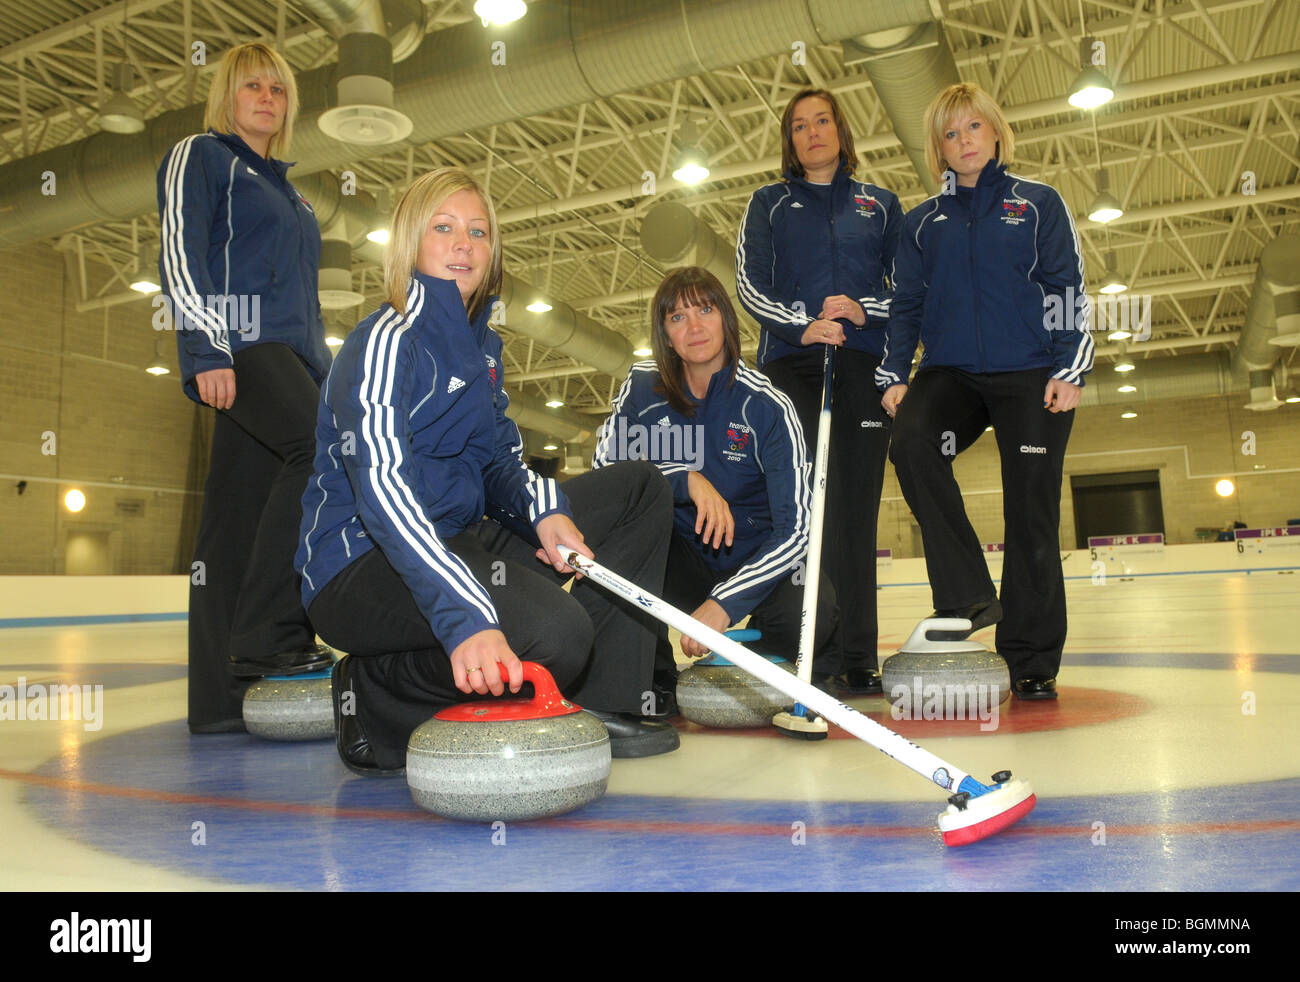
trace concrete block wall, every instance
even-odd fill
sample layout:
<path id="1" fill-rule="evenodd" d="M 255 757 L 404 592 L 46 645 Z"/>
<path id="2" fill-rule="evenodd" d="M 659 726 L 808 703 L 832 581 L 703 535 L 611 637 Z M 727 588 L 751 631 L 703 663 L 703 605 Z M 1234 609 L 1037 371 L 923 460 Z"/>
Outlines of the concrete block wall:
<path id="1" fill-rule="evenodd" d="M 0 471 L 9 476 L 0 481 L 0 574 L 62 574 L 68 535 L 81 531 L 108 535 L 113 574 L 179 573 L 180 539 L 190 465 L 194 407 L 181 393 L 177 379 L 174 337 L 153 331 L 149 300 L 77 313 L 80 280 L 76 265 L 46 243 L 0 256 Z M 86 508 L 74 515 L 62 506 L 63 493 L 75 484 L 86 494 Z M 155 377 L 146 373 L 158 339 L 171 375 Z M 87 263 L 93 290 L 105 281 L 106 267 Z M 26 491 L 18 495 L 16 484 L 27 479 Z M 120 281 L 109 293 L 123 292 Z"/>

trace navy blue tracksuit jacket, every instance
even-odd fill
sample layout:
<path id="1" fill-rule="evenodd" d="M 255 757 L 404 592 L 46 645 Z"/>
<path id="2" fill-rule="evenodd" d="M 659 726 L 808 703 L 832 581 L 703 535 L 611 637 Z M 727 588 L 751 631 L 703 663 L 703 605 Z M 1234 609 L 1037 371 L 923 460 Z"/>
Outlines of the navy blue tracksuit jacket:
<path id="1" fill-rule="evenodd" d="M 250 344 L 273 342 L 285 344 L 300 356 L 318 385 L 330 369 L 331 357 L 326 345 L 318 295 L 318 271 L 321 247 L 320 231 L 312 208 L 287 179 L 289 163 L 261 157 L 236 135 L 211 132 L 183 138 L 166 154 L 156 178 L 162 232 L 159 263 L 163 293 L 171 305 L 183 388 L 192 401 L 200 402 L 193 378 L 198 372 L 233 367 L 233 353 Z"/>
<path id="2" fill-rule="evenodd" d="M 751 612 L 807 552 L 810 516 L 809 466 L 801 428 L 791 400 L 762 374 L 738 362 L 734 381 L 726 368 L 712 375 L 704 400 L 693 399 L 696 415 L 688 417 L 674 410 L 659 390 L 660 377 L 653 360 L 634 364 L 598 436 L 593 468 L 629 459 L 648 459 L 660 469 L 673 489 L 675 533 L 698 548 L 706 565 L 714 571 L 736 570 L 710 593 L 734 624 Z M 690 470 L 699 470 L 727 502 L 735 521 L 733 545 L 716 550 L 696 536 L 697 510 L 687 490 Z"/>
<path id="3" fill-rule="evenodd" d="M 1048 185 L 1008 172 L 995 160 L 986 164 L 971 195 L 957 193 L 932 196 L 906 214 L 893 271 L 894 292 L 885 355 L 874 377 L 879 390 L 907 382 L 917 341 L 925 346 L 920 366 L 946 366 L 983 374 L 1052 367 L 1052 376 L 1081 386 L 1093 363 L 1094 346 L 1090 334 L 1091 305 L 1085 293 L 1082 251 L 1073 219 L 1059 192 Z"/>
<path id="4" fill-rule="evenodd" d="M 827 188 L 787 174 L 784 181 L 764 186 L 753 193 L 738 235 L 736 266 L 738 300 L 763 329 L 757 359 L 759 366 L 806 349 L 800 340 L 807 325 L 816 319 L 827 296 L 844 295 L 857 300 L 867 317 L 863 329 L 846 329 L 846 347 L 881 356 L 892 291 L 887 276 L 892 264 L 903 216 L 897 197 L 891 191 L 854 179 L 840 170 Z"/>

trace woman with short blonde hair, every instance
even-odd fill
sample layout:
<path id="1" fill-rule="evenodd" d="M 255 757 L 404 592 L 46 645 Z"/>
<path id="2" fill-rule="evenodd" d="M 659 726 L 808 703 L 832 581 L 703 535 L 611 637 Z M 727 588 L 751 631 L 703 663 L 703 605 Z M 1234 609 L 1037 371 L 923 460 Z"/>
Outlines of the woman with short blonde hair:
<path id="1" fill-rule="evenodd" d="M 330 368 L 317 289 L 321 236 L 312 208 L 287 179 L 288 165 L 276 157 L 288 150 L 298 98 L 293 74 L 283 57 L 263 43 L 249 43 L 228 50 L 217 67 L 205 113 L 206 133 L 185 137 L 170 150 L 158 170 L 161 281 L 176 332 L 183 390 L 192 401 L 216 410 L 208 477 L 194 556 L 206 569 L 205 581 L 190 588 L 189 725 L 195 733 L 242 730 L 242 680 L 269 674 L 296 674 L 329 667 L 333 653 L 315 642 L 315 631 L 302 608 L 292 562 L 302 494 L 312 466 L 314 420 L 320 385 Z"/>
<path id="2" fill-rule="evenodd" d="M 1064 458 L 1075 409 L 1092 359 L 1081 247 L 1068 206 L 1053 187 L 1007 171 L 1014 149 L 1014 135 L 998 105 L 975 85 L 965 83 L 945 88 L 926 110 L 927 160 L 942 189 L 905 216 L 895 267 L 895 292 L 885 356 L 875 376 L 885 410 L 895 417 L 891 455 L 905 500 L 921 527 L 936 616 L 969 620 L 971 631 L 941 632 L 950 641 L 996 623 L 996 650 L 1007 662 L 1018 699 L 1053 699 L 1067 627 L 1066 599 L 1059 557 L 1059 508 Z M 981 437 L 987 427 L 994 430 L 1002 464 L 1005 548 L 1000 598 L 991 579 L 980 542 L 967 517 L 953 470 L 953 458 Z M 911 362 L 919 339 L 925 353 L 910 383 Z"/>
<path id="3" fill-rule="evenodd" d="M 1014 134 L 999 106 L 987 93 L 972 83 L 960 83 L 946 88 L 935 98 L 927 109 L 925 130 L 927 135 L 926 148 L 926 162 L 932 176 L 937 181 L 941 181 L 951 165 L 945 160 L 944 139 L 954 119 L 961 115 L 978 115 L 989 122 L 995 132 L 994 159 L 1004 166 L 1014 162 Z"/>
<path id="4" fill-rule="evenodd" d="M 204 117 L 205 128 L 219 132 L 236 132 L 240 129 L 236 117 L 239 92 L 250 78 L 264 78 L 284 89 L 286 108 L 281 126 L 271 137 L 266 155 L 280 157 L 288 154 L 292 139 L 293 126 L 299 106 L 296 82 L 292 70 L 281 54 L 263 43 L 254 42 L 237 46 L 228 50 L 219 63 L 209 90 Z"/>

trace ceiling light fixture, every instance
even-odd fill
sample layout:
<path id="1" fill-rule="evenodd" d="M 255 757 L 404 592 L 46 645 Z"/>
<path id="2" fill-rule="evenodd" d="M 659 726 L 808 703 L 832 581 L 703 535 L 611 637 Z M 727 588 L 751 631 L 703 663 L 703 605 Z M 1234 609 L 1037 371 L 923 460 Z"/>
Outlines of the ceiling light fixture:
<path id="1" fill-rule="evenodd" d="M 1115 220 L 1122 216 L 1124 212 L 1121 204 L 1109 191 L 1109 181 L 1107 171 L 1101 167 L 1096 174 L 1097 194 L 1089 210 L 1089 217 L 1092 221 L 1105 224 Z"/>
<path id="2" fill-rule="evenodd" d="M 682 127 L 681 136 L 681 147 L 677 160 L 677 166 L 673 172 L 673 178 L 687 185 L 697 185 L 710 175 L 703 149 L 698 144 L 698 138 L 694 121 L 688 118 Z"/>

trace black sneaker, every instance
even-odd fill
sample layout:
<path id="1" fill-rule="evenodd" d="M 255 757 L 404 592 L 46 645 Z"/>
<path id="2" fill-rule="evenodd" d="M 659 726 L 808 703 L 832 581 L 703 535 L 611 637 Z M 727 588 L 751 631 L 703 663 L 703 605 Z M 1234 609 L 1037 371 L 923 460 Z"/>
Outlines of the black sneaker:
<path id="1" fill-rule="evenodd" d="M 314 643 L 307 648 L 285 652 L 262 658 L 238 657 L 232 655 L 229 660 L 231 674 L 237 679 L 254 679 L 269 676 L 295 676 L 329 669 L 336 662 L 333 650 L 322 644 Z"/>
<path id="2" fill-rule="evenodd" d="M 612 713 L 586 709 L 605 724 L 610 740 L 611 756 L 617 758 L 633 758 L 646 757 L 670 752 L 679 748 L 680 740 L 676 729 L 666 722 L 653 721 L 628 713 Z"/>

